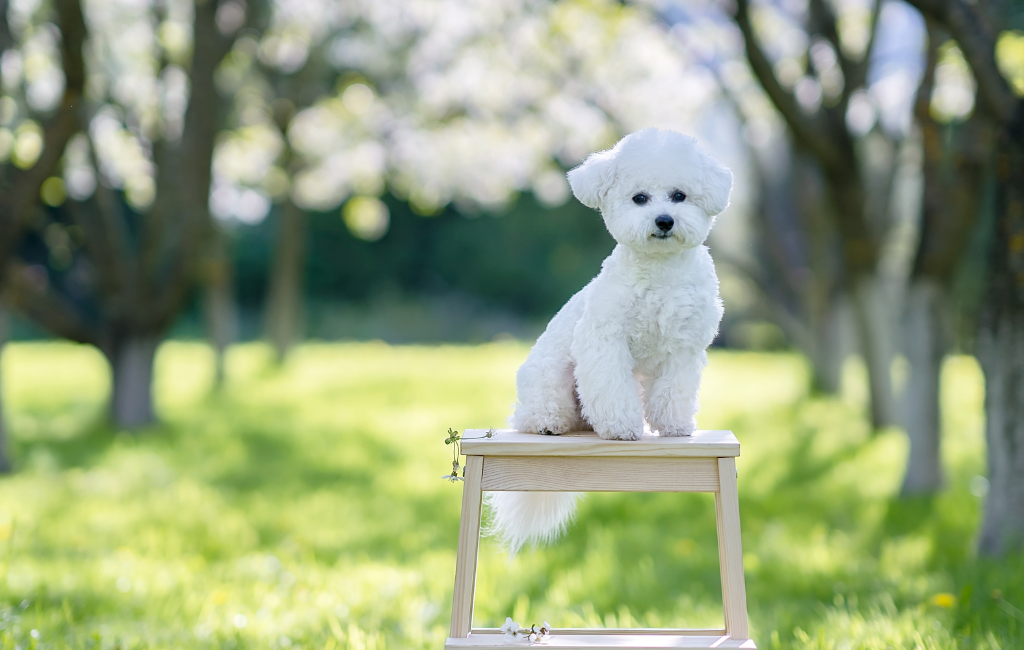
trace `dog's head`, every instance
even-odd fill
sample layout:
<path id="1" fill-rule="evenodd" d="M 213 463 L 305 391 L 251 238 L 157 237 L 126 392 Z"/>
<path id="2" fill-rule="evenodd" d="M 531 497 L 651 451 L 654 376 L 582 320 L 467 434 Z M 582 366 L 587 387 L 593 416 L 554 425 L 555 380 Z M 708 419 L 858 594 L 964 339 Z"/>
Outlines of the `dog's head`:
<path id="1" fill-rule="evenodd" d="M 668 253 L 701 245 L 707 238 L 716 216 L 728 206 L 733 177 L 729 170 L 698 147 L 695 139 L 672 131 L 649 128 L 626 136 L 611 149 L 593 154 L 567 174 L 574 195 L 586 206 L 600 210 L 609 231 L 616 241 L 631 248 L 652 253 Z"/>

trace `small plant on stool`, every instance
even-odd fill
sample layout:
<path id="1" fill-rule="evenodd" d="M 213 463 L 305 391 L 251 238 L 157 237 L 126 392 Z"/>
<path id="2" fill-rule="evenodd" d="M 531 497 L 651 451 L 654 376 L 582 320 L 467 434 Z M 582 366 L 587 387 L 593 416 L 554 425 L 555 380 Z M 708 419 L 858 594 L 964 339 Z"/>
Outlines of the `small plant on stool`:
<path id="1" fill-rule="evenodd" d="M 545 621 L 541 627 L 533 625 L 529 628 L 521 628 L 519 624 L 512 620 L 511 617 L 507 617 L 505 622 L 500 629 L 503 633 L 505 642 L 522 641 L 536 642 L 551 636 L 551 626 Z"/>
<path id="2" fill-rule="evenodd" d="M 442 479 L 452 482 L 464 481 L 465 471 L 465 467 L 459 464 L 459 460 L 461 453 L 461 448 L 460 441 L 462 438 L 458 431 L 453 431 L 450 427 L 448 430 L 448 436 L 444 441 L 446 445 L 452 445 L 453 457 L 451 474 L 443 474 Z M 488 430 L 487 433 L 479 438 L 491 438 L 495 433 L 493 428 Z"/>

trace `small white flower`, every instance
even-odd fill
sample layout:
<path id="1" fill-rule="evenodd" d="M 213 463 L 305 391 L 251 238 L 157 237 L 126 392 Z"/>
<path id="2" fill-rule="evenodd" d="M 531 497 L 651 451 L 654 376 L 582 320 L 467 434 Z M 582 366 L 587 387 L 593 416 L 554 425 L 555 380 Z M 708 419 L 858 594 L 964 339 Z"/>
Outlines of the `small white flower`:
<path id="1" fill-rule="evenodd" d="M 504 634 L 504 642 L 511 642 L 515 640 L 516 634 L 519 630 L 519 624 L 512 620 L 511 617 L 507 617 L 505 622 L 500 629 Z"/>
<path id="2" fill-rule="evenodd" d="M 529 634 L 529 641 L 531 642 L 535 642 L 538 640 L 539 636 L 536 632 Z"/>
<path id="3" fill-rule="evenodd" d="M 518 631 L 520 627 L 519 624 L 512 620 L 511 617 L 507 617 L 505 622 L 500 628 L 502 632 L 510 632 L 514 633 Z"/>

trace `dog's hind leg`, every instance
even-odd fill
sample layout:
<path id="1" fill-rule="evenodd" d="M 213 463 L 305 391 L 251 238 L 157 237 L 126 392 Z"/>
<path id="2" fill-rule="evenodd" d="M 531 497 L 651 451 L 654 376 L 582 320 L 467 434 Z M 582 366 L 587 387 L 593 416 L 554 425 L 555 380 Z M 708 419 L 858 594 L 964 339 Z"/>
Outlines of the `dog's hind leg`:
<path id="1" fill-rule="evenodd" d="M 575 394 L 573 368 L 571 363 L 533 363 L 528 358 L 517 374 L 518 403 L 511 419 L 512 426 L 519 431 L 552 434 L 559 434 L 582 428 L 579 404 Z"/>
<path id="2" fill-rule="evenodd" d="M 698 395 L 702 370 L 707 362 L 706 352 L 702 350 L 698 352 L 680 352 L 667 357 L 658 367 L 649 388 L 644 391 L 645 411 L 647 420 L 652 430 L 656 430 L 663 436 L 689 436 L 697 429 L 695 416 L 699 408 Z"/>
<path id="3" fill-rule="evenodd" d="M 558 312 L 532 349 L 527 359 L 517 373 L 517 404 L 509 423 L 518 431 L 557 434 L 586 428 L 580 414 L 580 407 L 576 392 L 574 368 L 570 353 L 573 330 L 583 307 L 581 292 L 576 295 Z"/>

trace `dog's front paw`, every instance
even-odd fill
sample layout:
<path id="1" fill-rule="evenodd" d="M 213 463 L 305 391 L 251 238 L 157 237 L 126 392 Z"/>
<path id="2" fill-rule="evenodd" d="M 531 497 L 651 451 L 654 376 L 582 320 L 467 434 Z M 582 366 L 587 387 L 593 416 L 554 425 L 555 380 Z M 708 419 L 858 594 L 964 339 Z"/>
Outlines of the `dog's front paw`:
<path id="1" fill-rule="evenodd" d="M 541 425 L 524 428 L 519 428 L 518 431 L 528 433 L 535 433 L 545 435 L 557 436 L 572 430 L 572 428 L 558 425 L 545 425 Z"/>
<path id="2" fill-rule="evenodd" d="M 519 431 L 537 433 L 544 435 L 559 435 L 576 430 L 579 428 L 574 421 L 548 420 L 541 423 L 518 429 Z"/>
<path id="3" fill-rule="evenodd" d="M 574 414 L 542 413 L 533 414 L 518 410 L 509 421 L 512 427 L 521 432 L 537 433 L 548 435 L 558 435 L 578 429 L 579 418 Z"/>
<path id="4" fill-rule="evenodd" d="M 612 426 L 608 427 L 596 426 L 594 428 L 595 432 L 602 438 L 608 440 L 639 440 L 643 433 L 643 425 L 634 427 L 626 426 Z"/>
<path id="5" fill-rule="evenodd" d="M 657 427 L 660 436 L 665 437 L 680 437 L 691 436 L 697 429 L 697 424 L 694 419 L 685 425 L 681 426 L 666 425 Z"/>

